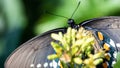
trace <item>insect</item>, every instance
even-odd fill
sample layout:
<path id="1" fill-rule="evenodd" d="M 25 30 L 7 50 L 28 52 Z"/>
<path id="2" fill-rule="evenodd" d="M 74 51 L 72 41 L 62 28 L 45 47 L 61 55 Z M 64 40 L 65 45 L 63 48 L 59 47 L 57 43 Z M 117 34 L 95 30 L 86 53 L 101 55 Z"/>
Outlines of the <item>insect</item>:
<path id="1" fill-rule="evenodd" d="M 26 42 L 16 49 L 7 59 L 4 66 L 6 67 L 4 68 L 30 68 L 31 65 L 31 68 L 39 68 L 44 66 L 48 66 L 48 68 L 50 68 L 50 64 L 47 64 L 51 62 L 51 61 L 47 59 L 47 56 L 50 54 L 54 53 L 54 51 L 50 44 L 50 43 L 52 40 L 52 38 L 50 36 L 51 33 L 56 33 L 61 32 L 65 33 L 67 28 L 59 28 L 57 29 L 51 30 L 47 32 L 42 34 L 42 35 L 37 36 Z M 120 47 L 118 46 L 117 46 L 120 41 L 120 17 L 113 16 L 109 17 L 105 17 L 92 19 L 85 21 L 80 24 L 75 24 L 74 20 L 69 18 L 68 23 L 70 26 L 71 27 L 76 29 L 80 27 L 81 26 L 87 29 L 96 30 L 98 31 L 95 31 L 95 35 L 97 36 L 100 41 L 105 39 L 106 38 L 105 36 L 107 35 L 108 38 L 106 39 L 109 40 L 105 42 L 107 42 L 114 45 L 115 46 L 113 46 L 116 51 L 120 51 Z M 107 48 L 107 45 L 104 45 L 105 48 L 109 50 L 109 48 Z M 102 32 L 106 34 L 104 37 L 103 34 L 100 33 Z M 43 64 L 45 65 L 40 65 Z"/>

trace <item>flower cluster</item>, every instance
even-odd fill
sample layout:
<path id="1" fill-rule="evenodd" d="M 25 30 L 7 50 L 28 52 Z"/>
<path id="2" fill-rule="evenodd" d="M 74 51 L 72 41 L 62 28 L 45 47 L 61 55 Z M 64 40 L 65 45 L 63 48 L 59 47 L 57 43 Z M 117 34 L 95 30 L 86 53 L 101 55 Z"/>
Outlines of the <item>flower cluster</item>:
<path id="1" fill-rule="evenodd" d="M 64 34 L 61 32 L 57 33 L 59 34 L 52 33 L 51 36 L 55 41 L 52 41 L 51 44 L 56 53 L 57 54 L 52 54 L 47 57 L 50 61 L 51 60 L 58 58 L 59 59 L 61 64 L 61 68 L 96 68 L 97 65 L 103 62 L 103 58 L 106 56 L 104 54 L 106 53 L 101 49 L 100 49 L 96 51 L 95 48 L 96 42 L 94 37 L 91 31 L 87 30 L 86 30 L 82 27 L 81 27 L 77 30 L 78 29 L 74 29 L 70 27 L 66 30 L 68 31 Z"/>

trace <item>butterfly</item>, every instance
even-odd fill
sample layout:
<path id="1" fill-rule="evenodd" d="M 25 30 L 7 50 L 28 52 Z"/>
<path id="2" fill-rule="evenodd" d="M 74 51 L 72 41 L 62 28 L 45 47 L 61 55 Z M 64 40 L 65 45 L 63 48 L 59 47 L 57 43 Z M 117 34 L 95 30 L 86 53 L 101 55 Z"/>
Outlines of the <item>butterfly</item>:
<path id="1" fill-rule="evenodd" d="M 55 53 L 54 50 L 51 45 L 50 42 L 53 40 L 50 35 L 52 34 L 50 33 L 57 33 L 59 32 L 66 33 L 67 29 L 68 28 L 56 28 L 58 29 L 54 29 L 44 33 L 31 39 L 23 44 L 13 51 L 11 55 L 7 58 L 4 66 L 6 68 L 38 68 L 43 67 L 41 68 L 45 67 L 50 68 L 53 66 L 56 66 L 57 63 L 55 61 L 51 61 L 47 59 L 47 56 L 51 54 Z M 110 50 L 110 48 L 108 44 L 111 44 L 114 50 L 115 48 L 115 51 L 120 51 L 120 47 L 118 46 L 117 46 L 120 42 L 120 17 L 114 16 L 110 16 L 112 17 L 108 17 L 96 18 L 81 22 L 80 24 L 75 24 L 74 20 L 69 18 L 68 23 L 70 26 L 71 27 L 77 29 L 82 26 L 83 27 L 89 30 L 92 30 L 98 42 L 103 45 L 102 47 L 108 51 Z M 105 57 L 109 59 L 109 56 Z M 106 64 L 103 64 L 103 66 L 106 66 Z M 52 62 L 53 64 L 50 63 Z"/>
<path id="2" fill-rule="evenodd" d="M 30 65 L 33 64 L 35 65 L 33 66 L 37 66 L 40 62 L 40 64 L 44 64 L 46 62 L 50 63 L 52 61 L 50 61 L 47 59 L 46 59 L 48 55 L 54 53 L 53 47 L 52 49 L 50 42 L 52 41 L 52 38 L 50 36 L 51 33 L 56 33 L 61 32 L 65 33 L 66 32 L 66 28 L 59 28 L 57 29 L 51 30 L 47 32 L 42 34 L 42 35 L 37 36 L 26 42 L 16 49 L 7 59 L 5 63 L 5 68 L 30 68 Z M 88 27 L 95 29 L 96 29 L 103 32 L 108 36 L 110 37 L 109 42 L 109 43 L 114 44 L 113 48 L 117 50 L 115 51 L 120 51 L 120 47 L 115 45 L 117 44 L 115 43 L 120 43 L 120 17 L 112 16 L 110 17 L 105 17 L 92 19 L 85 21 L 80 24 L 76 25 L 74 25 L 74 28 L 81 26 L 82 26 L 86 28 L 90 28 Z M 99 39 L 103 40 L 105 38 L 101 38 L 100 33 L 97 33 L 96 36 L 100 38 Z M 110 41 L 113 40 L 115 41 Z"/>

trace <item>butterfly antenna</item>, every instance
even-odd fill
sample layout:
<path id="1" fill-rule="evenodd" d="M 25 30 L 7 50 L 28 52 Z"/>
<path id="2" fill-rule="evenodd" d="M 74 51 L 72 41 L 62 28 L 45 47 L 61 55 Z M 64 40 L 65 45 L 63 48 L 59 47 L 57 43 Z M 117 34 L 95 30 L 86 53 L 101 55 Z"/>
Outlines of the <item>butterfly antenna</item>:
<path id="1" fill-rule="evenodd" d="M 79 1 L 77 7 L 76 8 L 72 14 L 70 18 L 71 20 L 72 18 L 79 6 L 81 2 L 82 1 Z"/>
<path id="2" fill-rule="evenodd" d="M 46 11 L 46 13 L 52 15 L 64 18 L 68 19 L 70 18 L 60 15 L 59 15 Z"/>

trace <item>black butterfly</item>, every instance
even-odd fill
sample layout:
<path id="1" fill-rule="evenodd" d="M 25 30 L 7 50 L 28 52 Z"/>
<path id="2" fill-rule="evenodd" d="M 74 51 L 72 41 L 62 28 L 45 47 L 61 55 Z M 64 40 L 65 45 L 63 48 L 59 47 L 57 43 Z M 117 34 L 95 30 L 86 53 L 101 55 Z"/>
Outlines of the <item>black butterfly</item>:
<path id="1" fill-rule="evenodd" d="M 52 42 L 52 38 L 50 36 L 51 33 L 56 33 L 61 32 L 65 33 L 66 32 L 66 28 L 58 28 L 60 29 L 55 29 L 42 34 L 43 35 L 37 36 L 35 37 L 23 44 L 14 51 L 7 59 L 5 63 L 5 68 L 30 68 L 30 65 L 33 64 L 34 64 L 35 68 L 38 68 L 36 67 L 40 62 L 40 64 L 44 64 L 46 62 L 50 63 L 51 61 L 50 62 L 47 58 L 47 56 L 50 54 L 54 53 L 54 51 L 51 45 L 50 44 L 51 40 Z M 72 23 L 71 27 L 76 28 L 77 28 L 81 26 L 88 28 L 90 27 L 101 31 L 107 34 L 110 38 L 114 40 L 115 43 L 120 43 L 120 17 L 112 16 L 114 17 L 109 17 L 97 18 L 89 20 L 82 22 L 82 24 L 76 25 L 75 25 Z M 116 51 L 118 48 L 118 51 L 120 51 L 120 47 L 118 46 L 115 47 Z M 69 19 L 69 23 L 71 23 L 70 21 Z M 71 20 L 72 22 L 74 21 L 72 20 Z"/>
<path id="2" fill-rule="evenodd" d="M 51 30 L 47 32 L 42 34 L 42 35 L 37 36 L 26 42 L 16 49 L 7 59 L 4 66 L 6 68 L 38 68 L 47 66 L 47 68 L 51 68 L 49 67 L 52 66 L 47 64 L 52 62 L 51 61 L 47 59 L 47 57 L 50 53 L 51 54 L 55 53 L 50 43 L 53 39 L 50 37 L 51 33 L 57 33 L 59 32 L 66 33 L 67 28 L 59 28 L 57 29 Z M 95 36 L 99 38 L 99 37 L 96 32 L 100 32 L 99 31 L 103 32 L 113 40 L 116 44 L 120 43 L 120 17 L 112 16 L 114 17 L 105 17 L 92 19 L 85 21 L 80 24 L 76 25 L 73 19 L 71 19 L 68 20 L 68 25 L 69 23 L 70 27 L 77 29 L 82 26 L 83 27 L 87 29 L 89 29 L 95 31 L 94 34 Z M 113 46 L 116 51 L 120 51 L 120 47 L 115 45 L 116 46 Z M 73 13 L 71 17 L 72 18 L 72 17 L 77 9 L 78 7 L 77 5 L 77 7 Z M 99 39 L 98 40 L 99 42 Z M 41 65 L 42 64 L 44 65 Z"/>

